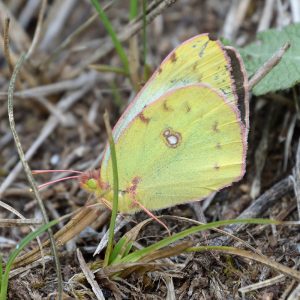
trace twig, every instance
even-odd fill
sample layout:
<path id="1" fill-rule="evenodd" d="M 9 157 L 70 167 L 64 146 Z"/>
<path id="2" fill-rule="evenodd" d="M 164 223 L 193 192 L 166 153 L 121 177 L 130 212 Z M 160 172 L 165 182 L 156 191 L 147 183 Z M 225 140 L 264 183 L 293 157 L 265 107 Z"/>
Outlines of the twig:
<path id="1" fill-rule="evenodd" d="M 104 296 L 96 280 L 95 281 L 95 276 L 86 263 L 80 250 L 81 249 L 77 249 L 77 257 L 81 268 L 87 280 L 91 286 L 93 291 L 95 295 L 98 300 L 105 300 Z"/>
<path id="2" fill-rule="evenodd" d="M 70 14 L 72 14 L 78 0 L 67 0 L 63 1 L 55 1 L 49 10 L 45 24 L 47 25 L 47 29 L 42 40 L 40 44 L 40 50 L 48 50 L 55 45 L 55 41 L 58 35 L 62 32 L 62 28 L 64 27 L 66 22 L 69 18 Z"/>
<path id="3" fill-rule="evenodd" d="M 17 50 L 21 51 L 25 51 L 29 48 L 30 44 L 30 39 L 25 31 L 19 23 L 11 12 L 9 8 L 5 5 L 3 1 L 0 1 L 0 20 L 3 20 L 8 17 L 11 21 L 12 27 L 13 30 L 11 30 L 10 37 L 11 41 L 16 49 Z"/>
<path id="4" fill-rule="evenodd" d="M 9 41 L 9 28 L 10 20 L 11 19 L 7 18 L 5 20 L 3 36 L 3 45 L 4 55 L 9 67 L 10 72 L 12 75 L 13 69 L 13 64 L 11 60 L 10 54 Z"/>
<path id="5" fill-rule="evenodd" d="M 257 32 L 260 32 L 265 30 L 269 28 L 271 23 L 272 18 L 274 13 L 275 0 L 266 0 L 264 6 L 263 10 L 258 27 Z"/>
<path id="6" fill-rule="evenodd" d="M 239 215 L 238 219 L 255 218 L 261 215 L 280 198 L 289 193 L 293 191 L 293 186 L 291 181 L 288 176 L 277 183 L 259 197 L 245 210 Z M 239 231 L 246 227 L 243 223 L 239 225 L 233 225 L 227 226 L 223 229 L 233 234 L 235 234 Z M 228 243 L 231 239 L 228 237 L 220 237 L 213 239 L 210 243 L 210 245 L 222 245 Z"/>
<path id="7" fill-rule="evenodd" d="M 296 197 L 298 213 L 298 218 L 300 221 L 300 140 L 299 138 L 298 144 L 296 156 L 296 164 L 293 170 L 293 176 L 289 177 L 291 178 L 293 183 L 294 191 Z"/>
<path id="8" fill-rule="evenodd" d="M 40 0 L 28 0 L 24 5 L 18 19 L 20 24 L 23 28 L 27 28 L 31 20 L 35 18 L 36 11 L 38 10 L 38 7 L 40 3 Z"/>
<path id="9" fill-rule="evenodd" d="M 51 114 L 57 118 L 61 124 L 65 126 L 69 126 L 74 125 L 74 118 L 71 118 L 71 116 L 66 114 L 64 114 L 54 105 L 44 97 L 42 96 L 38 97 L 32 97 L 32 99 L 36 101 L 45 107 L 50 113 Z"/>
<path id="10" fill-rule="evenodd" d="M 86 21 L 86 22 L 81 25 L 64 40 L 53 52 L 46 60 L 41 62 L 39 67 L 43 68 L 49 64 L 50 62 L 51 61 L 56 58 L 56 56 L 73 42 L 78 36 L 79 35 L 87 29 L 94 21 L 98 19 L 98 15 L 97 13 L 93 15 Z"/>
<path id="11" fill-rule="evenodd" d="M 290 0 L 291 9 L 293 21 L 293 23 L 297 23 L 300 22 L 300 4 L 299 0 Z"/>
<path id="12" fill-rule="evenodd" d="M 62 98 L 56 107 L 58 111 L 59 109 L 63 113 L 67 111 L 71 106 L 82 98 L 91 88 L 94 84 L 97 75 L 95 72 L 91 72 L 88 74 L 84 74 L 85 80 L 81 79 L 81 89 L 67 96 Z M 25 157 L 28 161 L 32 157 L 47 138 L 59 124 L 59 120 L 54 116 L 51 115 L 48 119 L 41 131 L 37 139 L 33 143 L 27 151 Z M 0 196 L 12 183 L 22 169 L 22 165 L 19 161 L 15 166 L 10 172 L 9 174 L 2 183 L 0 187 Z"/>
<path id="13" fill-rule="evenodd" d="M 213 228 L 212 231 L 219 233 L 222 235 L 225 235 L 232 239 L 244 246 L 261 255 L 263 254 L 258 250 L 259 249 L 253 247 L 248 243 L 242 239 L 222 229 L 217 228 Z M 208 224 L 195 220 L 184 217 L 174 216 L 167 215 L 163 215 L 160 217 L 178 221 L 179 220 L 193 224 L 200 225 Z"/>
<path id="14" fill-rule="evenodd" d="M 245 0 L 241 1 L 237 0 L 233 0 L 232 2 L 231 0 L 231 6 L 227 15 L 226 18 L 223 28 L 222 36 L 227 39 L 232 40 L 234 39 L 246 15 L 246 13 L 248 9 L 248 7 L 251 2 L 250 0 Z"/>
<path id="15" fill-rule="evenodd" d="M 283 274 L 281 274 L 277 276 L 266 280 L 264 281 L 253 284 L 240 288 L 239 291 L 240 292 L 243 294 L 262 288 L 265 288 L 269 286 L 274 285 L 281 282 L 286 280 L 286 276 Z M 299 260 L 293 267 L 292 269 L 297 269 L 297 268 L 299 265 Z M 287 299 L 282 294 L 280 300 Z M 295 283 L 295 280 L 292 281 L 292 287 Z M 295 299 L 294 297 L 293 299 Z"/>
<path id="16" fill-rule="evenodd" d="M 78 209 L 72 213 L 74 216 L 62 229 L 55 233 L 55 238 L 57 242 L 57 245 L 61 246 L 76 236 L 84 229 L 88 226 L 92 224 L 97 219 L 98 224 L 102 225 L 106 224 L 108 219 L 110 215 L 110 211 L 102 206 L 98 204 L 96 205 L 89 205 L 85 207 Z M 28 264 L 40 258 L 40 254 L 37 248 L 34 249 L 17 258 L 14 262 L 14 267 L 17 268 Z M 43 247 L 49 247 L 49 240 L 47 240 L 43 243 Z"/>
<path id="17" fill-rule="evenodd" d="M 191 247 L 186 250 L 187 252 L 196 251 L 216 251 L 229 254 L 236 255 L 259 262 L 280 272 L 292 278 L 297 280 L 299 283 L 300 279 L 300 272 L 296 270 L 281 264 L 274 260 L 267 259 L 264 257 L 255 253 L 241 249 L 239 249 L 234 247 L 230 247 L 222 246 L 224 247 L 212 246 L 200 246 L 196 247 Z"/>
<path id="18" fill-rule="evenodd" d="M 40 67 L 43 68 L 48 65 L 48 63 L 54 59 L 58 54 L 69 46 L 72 42 L 76 40 L 76 38 L 88 28 L 94 21 L 98 19 L 98 15 L 99 14 L 95 13 L 86 21 L 77 28 L 59 45 L 48 58 L 40 63 Z M 111 7 L 114 1 L 110 1 L 112 2 L 106 4 L 103 8 L 104 11 Z"/>
<path id="19" fill-rule="evenodd" d="M 238 290 L 240 293 L 245 294 L 245 293 L 257 290 L 261 288 L 265 288 L 269 286 L 274 285 L 283 281 L 287 278 L 286 277 L 284 274 L 281 274 L 277 276 L 266 280 L 261 282 L 259 282 L 243 287 Z"/>
<path id="20" fill-rule="evenodd" d="M 93 63 L 97 61 L 101 58 L 106 55 L 114 49 L 112 42 L 108 39 L 104 39 L 101 43 L 101 47 L 92 55 L 80 64 L 78 69 L 73 72 L 70 76 L 76 76 L 82 72 L 86 67 Z M 117 35 L 120 42 L 124 42 L 137 33 L 144 27 L 144 23 L 142 18 L 138 18 L 138 21 L 131 23 L 124 28 L 121 33 Z M 157 16 L 161 14 L 163 10 L 175 3 L 178 0 L 164 0 L 151 11 L 147 15 L 147 19 L 146 17 L 147 24 L 151 23 Z"/>
<path id="21" fill-rule="evenodd" d="M 43 96 L 52 95 L 58 93 L 75 90 L 79 88 L 81 88 L 88 84 L 89 80 L 95 81 L 91 77 L 90 79 L 90 75 L 86 73 L 84 73 L 79 76 L 71 80 L 65 80 L 50 84 L 40 86 L 20 91 L 15 92 L 14 97 L 26 98 Z M 5 93 L 0 93 L 0 96 L 5 96 L 6 98 L 7 94 Z"/>
<path id="22" fill-rule="evenodd" d="M 9 205 L 5 203 L 0 200 L 0 206 L 16 215 L 17 216 L 22 220 L 19 221 L 24 221 L 27 219 L 24 216 L 12 207 Z M 38 236 L 37 239 L 37 240 L 39 248 L 41 252 L 41 256 L 44 257 L 44 255 L 41 241 L 40 240 Z M 35 228 L 33 226 L 29 226 L 29 228 L 33 231 L 35 231 Z"/>
<path id="23" fill-rule="evenodd" d="M 165 275 L 164 274 L 163 279 L 166 285 L 167 290 L 167 294 L 166 299 L 171 300 L 176 300 L 176 296 L 174 284 L 173 279 L 171 276 Z"/>
<path id="24" fill-rule="evenodd" d="M 261 190 L 261 178 L 263 170 L 264 169 L 268 153 L 268 149 L 269 145 L 268 140 L 270 130 L 270 126 L 274 115 L 274 106 L 272 106 L 270 110 L 270 112 L 267 117 L 262 131 L 262 135 L 260 140 L 256 148 L 254 157 L 255 163 L 255 174 L 252 182 L 250 191 L 250 195 L 252 199 L 256 199 L 259 194 L 260 194 Z"/>
<path id="25" fill-rule="evenodd" d="M 300 285 L 297 285 L 297 286 L 292 292 L 287 299 L 288 300 L 292 300 L 299 299 L 300 295 Z"/>
<path id="26" fill-rule="evenodd" d="M 14 22 L 14 17 L 8 17 L 10 18 L 5 17 L 5 21 L 4 28 L 3 36 L 4 37 L 0 36 L 0 40 L 3 41 L 3 50 L 4 56 L 8 64 L 10 73 L 12 74 L 14 68 L 15 62 L 16 64 L 17 59 L 16 55 L 11 51 L 10 52 L 9 41 L 9 27 L 11 18 Z M 26 78 L 27 82 L 32 86 L 32 85 L 36 85 L 36 81 L 32 75 L 23 68 L 23 69 L 20 73 L 19 77 L 24 78 Z M 11 35 L 12 37 L 15 32 L 19 32 L 16 29 L 16 25 L 17 24 L 13 23 L 15 26 L 14 25 L 14 30 L 11 31 Z M 1 11 L 1 7 L 5 5 L 0 1 L 0 21 L 1 19 L 1 15 L 3 12 Z M 17 79 L 16 84 L 18 88 L 19 86 L 19 82 Z M 22 39 L 21 36 L 18 40 L 18 44 Z M 20 48 L 24 46 L 23 44 Z"/>
<path id="27" fill-rule="evenodd" d="M 116 225 L 114 229 L 114 234 L 116 234 L 118 232 L 126 225 L 131 221 L 129 220 L 131 219 L 127 218 L 122 217 L 124 216 L 118 215 L 116 221 Z M 97 247 L 93 254 L 93 256 L 94 256 L 100 253 L 106 246 L 108 242 L 109 231 L 107 230 L 101 239 L 100 242 Z"/>
<path id="28" fill-rule="evenodd" d="M 275 27 L 278 29 L 281 29 L 289 24 L 290 24 L 290 15 L 288 12 L 288 6 L 280 0 L 277 0 L 275 4 L 276 12 L 276 18 L 275 23 L 276 23 Z"/>
<path id="29" fill-rule="evenodd" d="M 51 261 L 52 263 L 52 257 L 50 255 L 46 255 L 48 256 L 43 257 L 43 261 L 40 257 L 40 259 L 37 259 L 30 264 L 29 264 L 24 267 L 19 267 L 21 268 L 11 270 L 9 275 L 9 279 L 10 279 L 18 275 L 36 267 L 40 265 L 41 263 L 46 264 Z"/>
<path id="30" fill-rule="evenodd" d="M 284 144 L 284 150 L 283 167 L 283 171 L 285 172 L 287 171 L 289 155 L 291 147 L 292 147 L 292 141 L 294 134 L 295 129 L 297 122 L 297 114 L 294 114 L 291 119 L 287 131 L 286 138 Z"/>
<path id="31" fill-rule="evenodd" d="M 267 61 L 263 64 L 263 66 L 259 68 L 259 69 L 250 80 L 249 83 L 249 90 L 250 90 L 264 77 L 279 63 L 285 53 L 289 48 L 290 47 L 290 43 L 287 42 Z"/>
<path id="32" fill-rule="evenodd" d="M 42 27 L 43 19 L 47 5 L 47 0 L 42 0 L 42 2 L 38 18 L 38 20 L 34 35 L 32 42 L 28 51 L 26 55 L 26 59 L 29 59 L 35 50 L 38 42 L 39 41 Z"/>
<path id="33" fill-rule="evenodd" d="M 13 103 L 13 97 L 16 79 L 18 74 L 21 67 L 24 62 L 26 55 L 22 54 L 16 65 L 9 83 L 8 94 L 8 114 L 10 127 L 12 132 L 18 153 L 25 172 L 34 194 L 34 195 L 38 202 L 42 213 L 44 223 L 50 223 L 42 200 L 40 196 L 30 168 L 26 160 L 19 138 L 15 128 L 14 116 Z M 60 264 L 53 234 L 51 229 L 49 227 L 48 233 L 51 244 L 52 253 L 54 257 L 56 268 L 56 272 L 58 284 L 58 298 L 62 300 L 62 277 Z"/>
<path id="34" fill-rule="evenodd" d="M 1 228 L 6 227 L 18 227 L 32 225 L 38 225 L 42 224 L 42 221 L 37 219 L 4 219 L 0 219 L 0 226 Z"/>

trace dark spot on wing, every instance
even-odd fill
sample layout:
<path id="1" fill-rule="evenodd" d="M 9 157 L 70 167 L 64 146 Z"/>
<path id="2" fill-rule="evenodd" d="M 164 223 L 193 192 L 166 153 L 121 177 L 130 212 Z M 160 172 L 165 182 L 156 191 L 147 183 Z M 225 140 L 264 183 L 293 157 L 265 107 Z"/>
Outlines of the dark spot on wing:
<path id="1" fill-rule="evenodd" d="M 225 90 L 224 88 L 220 88 L 220 91 L 226 96 L 232 93 L 230 92 L 232 91 Z"/>
<path id="2" fill-rule="evenodd" d="M 131 183 L 128 188 L 124 191 L 122 192 L 127 193 L 128 193 L 130 198 L 135 201 L 136 200 L 137 190 L 138 185 L 141 181 L 142 180 L 141 177 L 135 176 L 137 177 L 134 177 L 131 181 Z M 130 205 L 133 207 L 135 206 L 134 202 Z"/>
<path id="3" fill-rule="evenodd" d="M 208 46 L 209 41 L 206 41 L 202 46 L 200 49 L 199 53 L 199 57 L 202 58 L 203 55 L 207 46 Z"/>
<path id="4" fill-rule="evenodd" d="M 139 119 L 144 123 L 147 124 L 149 123 L 151 119 L 144 116 L 143 112 L 142 112 L 138 114 Z"/>
<path id="5" fill-rule="evenodd" d="M 163 109 L 166 111 L 173 111 L 173 109 L 172 108 L 168 106 L 166 99 L 163 103 Z"/>
<path id="6" fill-rule="evenodd" d="M 216 163 L 214 166 L 215 171 L 216 170 L 219 170 L 220 168 L 220 166 Z"/>
<path id="7" fill-rule="evenodd" d="M 172 63 L 175 63 L 177 60 L 176 52 L 174 52 L 172 53 L 170 58 Z"/>
<path id="8" fill-rule="evenodd" d="M 194 71 L 195 71 L 198 65 L 198 61 L 197 61 L 193 64 L 192 69 Z"/>
<path id="9" fill-rule="evenodd" d="M 217 132 L 221 132 L 220 131 L 218 127 L 218 122 L 217 121 L 213 123 L 215 124 L 212 125 L 212 130 L 217 133 Z"/>
<path id="10" fill-rule="evenodd" d="M 191 111 L 191 108 L 188 102 L 185 103 L 185 108 L 187 113 Z"/>
<path id="11" fill-rule="evenodd" d="M 136 188 L 137 184 L 141 181 L 141 178 L 137 176 L 133 178 L 132 181 L 133 186 L 135 186 Z"/>

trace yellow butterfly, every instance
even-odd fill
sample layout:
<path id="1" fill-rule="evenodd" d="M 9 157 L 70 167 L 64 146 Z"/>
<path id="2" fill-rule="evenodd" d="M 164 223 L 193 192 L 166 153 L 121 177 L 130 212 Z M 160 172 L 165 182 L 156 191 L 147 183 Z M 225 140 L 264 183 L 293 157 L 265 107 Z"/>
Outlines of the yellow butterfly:
<path id="1" fill-rule="evenodd" d="M 212 39 L 208 34 L 202 34 L 185 41 L 169 54 L 123 114 L 113 130 L 118 165 L 119 185 L 119 212 L 132 213 L 142 209 L 153 210 L 169 207 L 177 204 L 200 200 L 242 178 L 245 171 L 249 117 L 248 80 L 242 60 L 234 48 L 224 46 L 217 40 Z M 113 178 L 110 150 L 107 144 L 100 170 L 84 173 L 81 177 L 81 186 L 87 191 L 102 197 L 104 202 L 111 206 L 113 194 L 112 190 Z"/>

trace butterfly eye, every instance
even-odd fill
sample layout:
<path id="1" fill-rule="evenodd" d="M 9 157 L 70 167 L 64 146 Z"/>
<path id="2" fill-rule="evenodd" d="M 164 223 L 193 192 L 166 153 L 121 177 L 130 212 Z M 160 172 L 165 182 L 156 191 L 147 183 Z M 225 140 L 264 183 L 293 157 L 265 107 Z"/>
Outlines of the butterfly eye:
<path id="1" fill-rule="evenodd" d="M 95 179 L 91 178 L 87 180 L 86 183 L 87 187 L 92 190 L 98 189 L 97 188 L 97 181 Z"/>

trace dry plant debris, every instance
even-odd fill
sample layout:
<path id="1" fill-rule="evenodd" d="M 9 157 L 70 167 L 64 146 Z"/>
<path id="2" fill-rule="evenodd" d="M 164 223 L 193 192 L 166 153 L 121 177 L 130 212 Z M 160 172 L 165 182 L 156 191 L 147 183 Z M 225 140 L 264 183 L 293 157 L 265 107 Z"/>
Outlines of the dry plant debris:
<path id="1" fill-rule="evenodd" d="M 95 71 L 90 64 L 102 64 L 116 68 L 121 66 L 109 36 L 100 21 L 90 1 L 67 0 L 61 1 L 10 0 L 0 2 L 0 104 L 0 252 L 5 260 L 17 243 L 43 220 L 37 201 L 33 199 L 20 163 L 9 126 L 6 106 L 8 86 L 12 71 L 21 53 L 30 49 L 30 57 L 22 68 L 16 83 L 14 105 L 16 128 L 31 169 L 72 169 L 82 171 L 99 165 L 106 138 L 102 116 L 105 108 L 110 108 L 111 124 L 114 124 L 132 96 L 133 91 L 128 80 L 122 74 Z M 104 253 L 92 256 L 106 231 L 109 212 L 98 206 L 81 191 L 76 181 L 67 181 L 40 192 L 49 218 L 54 219 L 71 212 L 75 214 L 69 222 L 63 221 L 53 228 L 57 240 L 63 280 L 63 299 L 175 299 L 297 299 L 299 295 L 299 282 L 251 260 L 218 252 L 178 253 L 172 247 L 152 254 L 159 262 L 146 261 L 133 265 L 105 272 L 100 268 Z M 243 181 L 215 195 L 214 199 L 199 204 L 204 207 L 201 221 L 209 222 L 218 219 L 261 217 L 292 221 L 299 220 L 299 85 L 290 89 L 251 98 L 251 128 L 249 141 L 247 173 Z M 299 0 L 234 1 L 226 0 L 201 1 L 193 0 L 163 1 L 148 1 L 147 20 L 147 61 L 152 71 L 167 53 L 182 41 L 199 33 L 210 32 L 231 40 L 239 48 L 254 41 L 258 32 L 271 28 L 277 29 L 300 21 Z M 56 296 L 57 282 L 54 263 L 50 257 L 49 242 L 46 234 L 41 236 L 44 252 L 44 259 L 35 240 L 17 260 L 10 275 L 9 299 L 48 299 Z M 299 269 L 299 230 L 296 226 L 276 227 L 233 225 L 224 229 L 260 252 L 287 267 Z M 143 24 L 142 16 L 129 23 L 128 1 L 104 1 L 107 14 L 126 49 L 132 49 L 132 36 L 137 34 L 140 41 Z M 184 250 L 192 241 L 204 245 L 217 246 L 221 245 L 242 246 L 241 242 L 229 236 L 211 231 L 194 235 L 177 246 Z M 165 210 L 161 213 L 179 217 L 163 219 L 174 234 L 190 226 L 182 217 L 196 219 L 197 215 L 189 205 L 184 205 Z M 151 222 L 138 231 L 138 238 L 134 244 L 137 249 L 152 244 L 167 234 L 159 224 Z M 121 220 L 116 238 L 118 239 L 147 217 L 143 212 L 135 215 L 132 222 Z M 61 176 L 50 174 L 38 177 L 39 183 L 57 179 Z M 111 280 L 110 274 L 125 272 L 128 277 Z"/>

